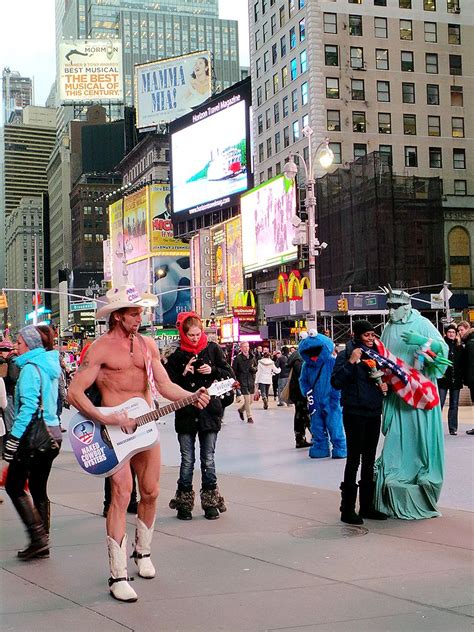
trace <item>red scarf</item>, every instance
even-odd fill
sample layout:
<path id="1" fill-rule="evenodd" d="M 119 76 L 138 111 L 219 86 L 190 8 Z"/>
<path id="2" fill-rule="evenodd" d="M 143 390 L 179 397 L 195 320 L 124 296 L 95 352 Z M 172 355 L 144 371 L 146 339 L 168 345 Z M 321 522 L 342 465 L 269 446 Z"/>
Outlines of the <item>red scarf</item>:
<path id="1" fill-rule="evenodd" d="M 207 345 L 208 341 L 207 335 L 203 331 L 197 343 L 191 341 L 183 330 L 183 323 L 189 318 L 197 318 L 201 322 L 200 316 L 194 312 L 183 312 L 178 315 L 178 317 L 176 325 L 180 335 L 180 348 L 184 351 L 198 355 Z"/>

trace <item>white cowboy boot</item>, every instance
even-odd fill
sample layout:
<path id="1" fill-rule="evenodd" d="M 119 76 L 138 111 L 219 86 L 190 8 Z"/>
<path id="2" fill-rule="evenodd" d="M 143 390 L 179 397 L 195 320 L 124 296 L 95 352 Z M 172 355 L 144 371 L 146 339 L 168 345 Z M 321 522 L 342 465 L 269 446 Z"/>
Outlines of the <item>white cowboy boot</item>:
<path id="1" fill-rule="evenodd" d="M 128 577 L 127 568 L 127 535 L 125 535 L 120 546 L 113 538 L 107 536 L 107 542 L 111 577 L 108 580 L 110 592 L 115 599 L 127 602 L 136 602 L 138 597 L 136 593 L 128 582 L 132 579 Z"/>
<path id="2" fill-rule="evenodd" d="M 149 528 L 137 517 L 135 543 L 135 548 L 132 556 L 137 564 L 139 576 L 143 578 L 154 578 L 156 572 L 150 558 L 151 552 L 151 545 L 153 534 L 154 520 L 151 527 Z"/>

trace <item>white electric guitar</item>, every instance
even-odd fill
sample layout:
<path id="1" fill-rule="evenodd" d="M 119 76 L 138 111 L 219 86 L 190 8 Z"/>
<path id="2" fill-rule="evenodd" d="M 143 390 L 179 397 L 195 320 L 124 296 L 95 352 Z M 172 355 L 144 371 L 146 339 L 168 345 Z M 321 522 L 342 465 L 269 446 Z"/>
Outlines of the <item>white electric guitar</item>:
<path id="1" fill-rule="evenodd" d="M 100 407 L 99 410 L 105 414 L 125 411 L 136 421 L 136 427 L 134 431 L 125 432 L 118 426 L 100 424 L 78 413 L 73 418 L 69 426 L 69 437 L 76 459 L 85 472 L 95 476 L 106 477 L 115 473 L 123 464 L 135 454 L 150 448 L 159 441 L 159 432 L 155 422 L 160 418 L 197 401 L 200 393 L 196 393 L 181 400 L 173 402 L 155 410 L 151 409 L 147 402 L 143 398 L 135 397 L 118 406 L 112 407 Z M 233 389 L 236 382 L 232 378 L 213 383 L 207 390 L 209 396 L 221 396 Z"/>

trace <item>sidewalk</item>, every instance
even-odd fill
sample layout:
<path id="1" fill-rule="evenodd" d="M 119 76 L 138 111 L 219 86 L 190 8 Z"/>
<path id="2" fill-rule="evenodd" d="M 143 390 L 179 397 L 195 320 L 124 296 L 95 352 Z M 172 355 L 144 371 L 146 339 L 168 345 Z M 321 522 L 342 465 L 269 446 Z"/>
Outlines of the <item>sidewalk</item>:
<path id="1" fill-rule="evenodd" d="M 265 413 L 256 410 L 254 428 L 234 420 L 234 410 L 226 412 L 227 423 L 218 439 L 219 472 L 243 471 L 243 475 L 221 474 L 219 480 L 229 510 L 217 521 L 205 521 L 198 505 L 191 522 L 180 522 L 166 505 L 173 494 L 178 473 L 172 446 L 176 441 L 171 420 L 161 429 L 164 454 L 161 494 L 153 548 L 157 577 L 153 580 L 135 579 L 134 587 L 140 597 L 136 604 L 122 604 L 110 598 L 107 586 L 108 568 L 102 512 L 102 481 L 82 473 L 65 445 L 51 475 L 52 521 L 52 558 L 27 563 L 16 561 L 16 550 L 25 544 L 23 529 L 8 499 L 0 507 L 2 527 L 1 556 L 2 630 L 23 632 L 99 630 L 103 632 L 128 630 L 165 632 L 286 630 L 290 631 L 471 630 L 474 622 L 473 595 L 473 513 L 442 507 L 443 518 L 414 522 L 392 520 L 382 523 L 367 521 L 363 527 L 350 527 L 339 522 L 337 492 L 312 481 L 305 486 L 246 477 L 252 465 L 271 473 L 283 468 L 289 481 L 295 481 L 302 466 L 315 476 L 331 468 L 336 461 L 316 462 L 292 445 L 292 411 L 273 408 Z M 474 441 L 464 434 L 467 424 L 447 447 L 447 464 L 472 455 Z M 472 469 L 460 469 L 457 484 L 472 494 Z M 282 448 L 274 438 L 288 435 L 288 445 Z M 128 534 L 132 537 L 134 518 L 128 515 Z M 130 559 L 129 572 L 136 576 L 134 564 Z"/>

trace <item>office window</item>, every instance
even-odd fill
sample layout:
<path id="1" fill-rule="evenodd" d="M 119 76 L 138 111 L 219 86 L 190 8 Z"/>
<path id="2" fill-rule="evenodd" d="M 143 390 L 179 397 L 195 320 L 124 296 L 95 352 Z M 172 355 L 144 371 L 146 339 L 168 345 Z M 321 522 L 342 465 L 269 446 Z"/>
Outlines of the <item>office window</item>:
<path id="1" fill-rule="evenodd" d="M 363 0 L 349 0 L 347 1 L 351 4 L 363 4 Z M 334 1 L 336 0 L 331 0 Z"/>
<path id="2" fill-rule="evenodd" d="M 342 154 L 341 143 L 336 143 L 332 142 L 334 143 L 329 143 L 329 147 L 333 153 L 334 155 L 334 164 L 342 164 Z"/>
<path id="3" fill-rule="evenodd" d="M 450 13 L 459 14 L 460 12 L 460 0 L 447 0 L 447 12 Z"/>
<path id="4" fill-rule="evenodd" d="M 366 144 L 356 143 L 353 147 L 353 151 L 354 159 L 360 158 L 361 157 L 365 157 L 367 154 L 367 146 Z"/>
<path id="5" fill-rule="evenodd" d="M 437 24 L 433 22 L 424 22 L 424 38 L 425 42 L 434 43 L 438 42 L 437 41 Z"/>
<path id="6" fill-rule="evenodd" d="M 416 135 L 416 115 L 410 114 L 403 114 L 403 130 L 405 135 Z"/>
<path id="7" fill-rule="evenodd" d="M 306 105 L 308 102 L 308 84 L 309 83 L 305 82 L 301 85 L 301 97 L 302 105 Z M 325 95 L 329 98 L 339 98 L 339 86 L 338 79 L 336 79 L 337 85 L 337 96 L 335 97 L 328 97 L 328 94 Z M 328 90 L 328 77 L 326 80 L 326 94 Z"/>
<path id="8" fill-rule="evenodd" d="M 423 0 L 423 9 L 426 11 L 436 11 L 436 0 Z"/>
<path id="9" fill-rule="evenodd" d="M 289 127 L 285 127 L 283 130 L 283 144 L 284 148 L 288 147 L 290 142 L 289 131 Z"/>
<path id="10" fill-rule="evenodd" d="M 429 149 L 429 164 L 430 168 L 442 168 L 442 152 L 441 148 L 437 148 L 431 147 Z"/>
<path id="11" fill-rule="evenodd" d="M 291 108 L 292 112 L 296 112 L 298 109 L 298 92 L 296 89 L 291 92 Z"/>
<path id="12" fill-rule="evenodd" d="M 267 9 L 267 0 L 262 0 L 262 14 L 266 14 L 265 13 Z"/>
<path id="13" fill-rule="evenodd" d="M 272 47 L 272 64 L 274 65 L 276 62 L 278 58 L 277 48 L 277 44 L 273 44 Z"/>
<path id="14" fill-rule="evenodd" d="M 266 140 L 266 144 L 267 158 L 270 158 L 272 154 L 272 141 L 271 137 Z"/>
<path id="15" fill-rule="evenodd" d="M 467 195 L 467 181 L 465 180 L 454 180 L 454 195 L 463 195 L 463 196 Z"/>
<path id="16" fill-rule="evenodd" d="M 267 179 L 271 179 L 272 177 L 273 172 L 272 171 L 272 167 L 269 167 L 267 170 Z"/>
<path id="17" fill-rule="evenodd" d="M 414 55 L 412 51 L 401 51 L 401 70 L 404 72 L 414 72 Z"/>
<path id="18" fill-rule="evenodd" d="M 268 22 L 265 22 L 263 25 L 262 29 L 263 37 L 263 43 L 265 43 L 267 41 L 268 37 Z"/>
<path id="19" fill-rule="evenodd" d="M 258 106 L 262 104 L 263 100 L 262 93 L 262 87 L 260 86 L 258 87 L 257 88 L 257 104 Z"/>
<path id="20" fill-rule="evenodd" d="M 326 80 L 326 98 L 335 99 L 339 99 L 339 79 L 335 78 L 331 78 L 327 77 Z"/>
<path id="21" fill-rule="evenodd" d="M 276 14 L 273 14 L 271 17 L 270 24 L 271 22 L 271 31 L 272 35 L 276 32 L 277 28 L 276 21 Z"/>
<path id="22" fill-rule="evenodd" d="M 278 73 L 275 73 L 273 76 L 273 92 L 274 96 L 278 91 L 279 87 L 279 80 Z"/>
<path id="23" fill-rule="evenodd" d="M 400 39 L 403 40 L 413 40 L 412 22 L 411 20 L 400 20 Z"/>
<path id="24" fill-rule="evenodd" d="M 289 112 L 288 101 L 288 96 L 285 96 L 282 101 L 282 108 L 283 118 L 285 118 L 287 117 Z"/>
<path id="25" fill-rule="evenodd" d="M 379 149 L 380 157 L 383 163 L 391 166 L 392 164 L 392 157 L 393 153 L 392 149 L 392 145 L 379 145 Z"/>
<path id="26" fill-rule="evenodd" d="M 361 47 L 350 47 L 350 67 L 356 69 L 364 68 L 363 48 Z"/>
<path id="27" fill-rule="evenodd" d="M 286 86 L 288 82 L 288 69 L 286 65 L 282 68 L 282 88 Z"/>
<path id="28" fill-rule="evenodd" d="M 349 15 L 349 35 L 354 36 L 362 36 L 363 33 L 362 28 L 362 15 Z"/>
<path id="29" fill-rule="evenodd" d="M 269 99 L 271 95 L 270 88 L 270 80 L 266 80 L 264 85 L 265 95 L 265 100 L 267 100 Z"/>
<path id="30" fill-rule="evenodd" d="M 297 62 L 296 58 L 295 58 L 291 60 L 290 65 L 290 78 L 291 80 L 295 80 L 297 77 Z"/>
<path id="31" fill-rule="evenodd" d="M 304 114 L 302 117 L 301 122 L 302 120 L 302 130 L 309 126 L 309 116 L 308 114 Z"/>
<path id="32" fill-rule="evenodd" d="M 325 66 L 339 66 L 338 47 L 337 45 L 325 45 Z"/>
<path id="33" fill-rule="evenodd" d="M 288 0 L 288 7 L 289 15 L 291 18 L 292 14 L 296 11 L 296 0 Z"/>
<path id="34" fill-rule="evenodd" d="M 281 174 L 281 163 L 279 162 L 277 162 L 275 166 L 275 174 L 277 175 Z"/>
<path id="35" fill-rule="evenodd" d="M 256 74 L 257 78 L 259 78 L 261 74 L 261 58 L 258 58 L 256 61 Z"/>
<path id="36" fill-rule="evenodd" d="M 279 18 L 280 28 L 284 26 L 286 22 L 285 9 L 284 5 L 282 5 L 279 10 Z"/>
<path id="37" fill-rule="evenodd" d="M 465 149 L 453 149 L 453 168 L 456 169 L 466 169 Z"/>
<path id="38" fill-rule="evenodd" d="M 255 35 L 255 50 L 258 50 L 260 47 L 260 30 L 256 30 Z"/>
<path id="39" fill-rule="evenodd" d="M 264 62 L 264 71 L 266 72 L 268 69 L 270 64 L 269 57 L 269 51 L 266 51 L 264 54 L 263 58 Z"/>
<path id="40" fill-rule="evenodd" d="M 295 121 L 292 125 L 293 138 L 293 142 L 297 142 L 300 138 L 300 130 L 299 121 Z"/>
<path id="41" fill-rule="evenodd" d="M 378 113 L 378 129 L 380 134 L 391 134 L 391 113 Z"/>
<path id="42" fill-rule="evenodd" d="M 337 34 L 337 13 L 324 13 L 323 23 L 324 33 Z"/>
<path id="43" fill-rule="evenodd" d="M 461 26 L 456 24 L 448 24 L 448 43 L 451 44 L 456 45 L 460 45 L 461 43 Z"/>
<path id="44" fill-rule="evenodd" d="M 417 167 L 418 165 L 417 152 L 417 147 L 409 146 L 405 146 L 404 150 L 405 156 L 405 166 L 408 167 Z"/>
<path id="45" fill-rule="evenodd" d="M 374 27 L 375 37 L 380 38 L 387 38 L 388 36 L 387 19 L 380 17 L 374 17 Z"/>
<path id="46" fill-rule="evenodd" d="M 353 132 L 362 133 L 366 133 L 366 117 L 365 112 L 352 112 L 352 128 Z"/>
<path id="47" fill-rule="evenodd" d="M 427 84 L 427 104 L 430 105 L 439 105 L 440 101 L 439 98 L 439 85 L 435 84 Z"/>
<path id="48" fill-rule="evenodd" d="M 464 130 L 464 118 L 462 117 L 452 117 L 452 137 L 459 138 L 464 138 L 465 135 Z"/>
<path id="49" fill-rule="evenodd" d="M 301 9 L 305 7 L 305 0 L 299 0 L 299 9 Z"/>
<path id="50" fill-rule="evenodd" d="M 390 83 L 387 81 L 377 81 L 377 101 L 382 102 L 390 102 Z"/>
<path id="51" fill-rule="evenodd" d="M 453 86 L 453 84 L 450 88 L 451 106 L 460 107 L 464 106 L 463 105 L 463 87 L 461 86 Z"/>
<path id="52" fill-rule="evenodd" d="M 281 147 L 281 136 L 280 132 L 277 132 L 275 135 L 275 153 L 277 153 L 280 151 Z"/>
<path id="53" fill-rule="evenodd" d="M 374 0 L 374 6 L 387 6 L 387 0 Z"/>
<path id="54" fill-rule="evenodd" d="M 399 8 L 406 9 L 411 9 L 412 7 L 412 0 L 399 0 Z"/>
<path id="55" fill-rule="evenodd" d="M 263 133 L 263 115 L 259 115 L 257 119 L 258 135 L 259 133 L 259 135 Z"/>
<path id="56" fill-rule="evenodd" d="M 290 44 L 290 49 L 292 49 L 296 47 L 297 40 L 296 37 L 296 32 L 295 27 L 292 27 L 290 30 L 289 34 Z"/>
<path id="57" fill-rule="evenodd" d="M 257 22 L 259 17 L 259 2 L 258 2 L 254 4 L 254 22 Z"/>
<path id="58" fill-rule="evenodd" d="M 441 136 L 441 128 L 440 117 L 438 116 L 428 116 L 428 135 L 430 136 L 434 136 L 438 137 Z"/>
<path id="59" fill-rule="evenodd" d="M 449 62 L 450 74 L 453 75 L 462 75 L 462 56 L 460 55 L 449 55 Z"/>
<path id="60" fill-rule="evenodd" d="M 280 119 L 279 104 L 278 102 L 274 104 L 274 120 L 275 124 L 279 122 Z"/>
<path id="61" fill-rule="evenodd" d="M 299 21 L 299 36 L 300 42 L 304 41 L 305 39 L 305 18 L 304 18 Z"/>
<path id="62" fill-rule="evenodd" d="M 327 110 L 327 131 L 341 131 L 340 112 L 339 110 Z"/>
<path id="63" fill-rule="evenodd" d="M 405 103 L 415 103 L 415 84 L 413 83 L 402 83 L 402 102 Z"/>
<path id="64" fill-rule="evenodd" d="M 259 162 L 263 162 L 264 158 L 264 147 L 263 143 L 260 143 L 258 147 Z"/>
<path id="65" fill-rule="evenodd" d="M 271 124 L 271 110 L 269 109 L 268 108 L 265 112 L 265 126 L 267 130 L 270 128 Z"/>
<path id="66" fill-rule="evenodd" d="M 431 74 L 438 74 L 438 54 L 432 53 L 426 53 L 425 57 L 426 63 L 426 73 Z"/>
<path id="67" fill-rule="evenodd" d="M 381 70 L 389 70 L 389 53 L 387 49 L 376 49 L 375 53 L 376 69 Z"/>
<path id="68" fill-rule="evenodd" d="M 351 82 L 351 96 L 352 100 L 365 100 L 365 89 L 364 80 L 352 79 Z"/>
<path id="69" fill-rule="evenodd" d="M 307 51 L 305 50 L 300 53 L 300 72 L 303 73 L 307 71 Z"/>

